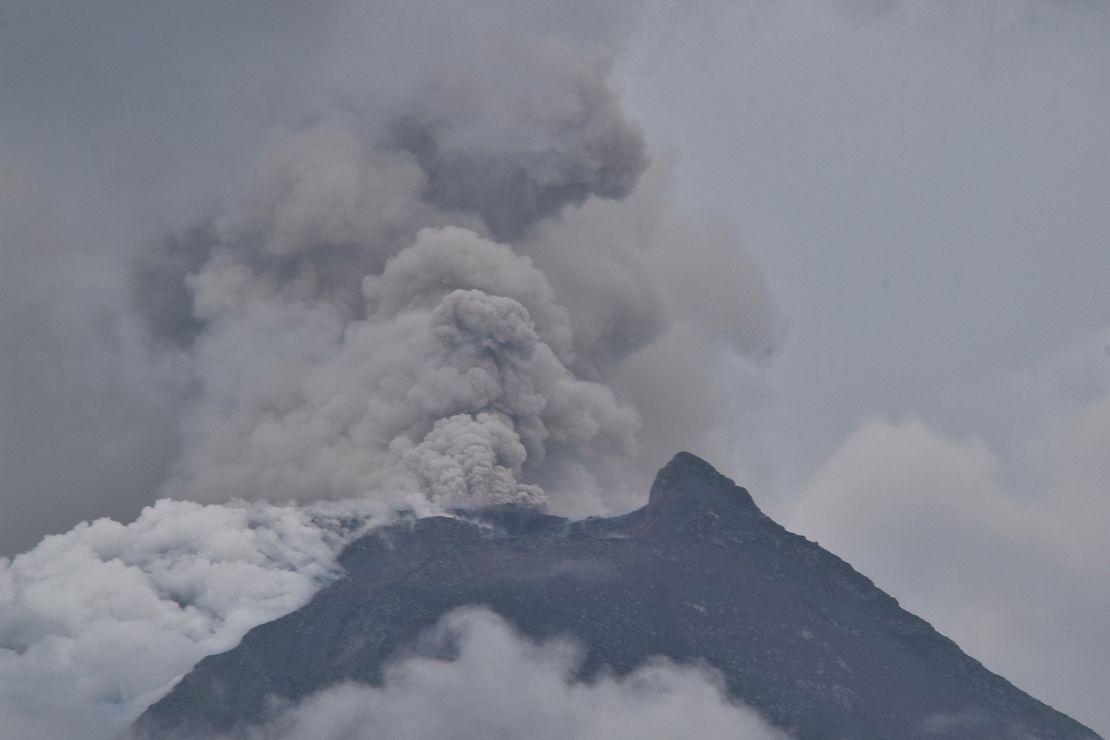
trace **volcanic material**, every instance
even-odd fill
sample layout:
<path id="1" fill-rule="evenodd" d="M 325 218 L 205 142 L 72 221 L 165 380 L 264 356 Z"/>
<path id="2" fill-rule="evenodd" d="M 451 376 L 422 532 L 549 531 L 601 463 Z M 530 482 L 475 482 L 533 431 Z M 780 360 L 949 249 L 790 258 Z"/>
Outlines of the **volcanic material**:
<path id="1" fill-rule="evenodd" d="M 572 521 L 520 505 L 498 506 L 458 515 L 419 518 L 378 529 L 348 545 L 340 560 L 347 576 L 324 589 L 305 607 L 250 631 L 235 649 L 205 658 L 134 725 L 139 738 L 244 736 L 273 719 L 275 707 L 290 706 L 343 681 L 380 685 L 390 664 L 421 649 L 421 637 L 453 610 L 476 605 L 493 611 L 531 641 L 570 638 L 582 647 L 577 679 L 624 675 L 661 656 L 681 665 L 698 665 L 719 673 L 728 696 L 756 709 L 767 721 L 795 738 L 1096 738 L 1091 730 L 1021 691 L 971 657 L 836 556 L 778 525 L 759 510 L 750 495 L 696 456 L 682 452 L 658 473 L 646 506 L 623 516 Z"/>

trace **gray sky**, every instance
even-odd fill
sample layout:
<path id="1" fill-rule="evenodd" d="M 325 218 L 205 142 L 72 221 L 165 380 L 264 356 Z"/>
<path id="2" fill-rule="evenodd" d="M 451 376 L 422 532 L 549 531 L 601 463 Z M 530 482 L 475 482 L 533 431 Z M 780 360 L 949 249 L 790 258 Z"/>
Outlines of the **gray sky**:
<path id="1" fill-rule="evenodd" d="M 763 269 L 786 324 L 785 344 L 761 372 L 727 363 L 723 380 L 736 400 L 733 471 L 769 512 L 843 556 L 982 660 L 1034 694 L 1108 733 L 1110 718 L 1103 701 L 1110 678 L 1110 642 L 1106 634 L 1110 508 L 1107 486 L 1110 428 L 1104 421 L 1110 382 L 1110 47 L 1110 15 L 1105 4 L 1072 2 L 889 2 L 832 4 L 790 0 L 707 10 L 640 34 L 623 68 L 629 103 L 657 143 L 674 151 L 675 179 L 684 206 L 709 211 L 734 224 Z"/>
<path id="2" fill-rule="evenodd" d="M 1107 734 L 1110 714 L 1103 700 L 1110 679 L 1109 591 L 1110 459 L 1110 207 L 1110 12 L 1105 4 L 1078 0 L 841 0 L 746 0 L 740 3 L 650 3 L 641 15 L 570 5 L 489 2 L 471 20 L 455 6 L 451 34 L 477 36 L 524 29 L 571 36 L 584 47 L 616 45 L 615 80 L 625 110 L 644 130 L 657 166 L 624 213 L 654 214 L 667 177 L 680 207 L 735 230 L 743 247 L 696 232 L 706 265 L 734 265 L 745 296 L 730 299 L 724 270 L 697 270 L 664 255 L 630 271 L 659 271 L 680 286 L 715 279 L 698 300 L 671 296 L 678 315 L 753 346 L 767 337 L 765 302 L 748 256 L 754 257 L 781 323 L 777 351 L 763 363 L 743 359 L 723 342 L 712 365 L 729 412 L 722 446 L 647 428 L 649 457 L 677 444 L 712 450 L 769 513 L 841 555 L 988 665 L 1032 693 Z M 434 67 L 441 39 L 421 37 L 430 65 L 379 64 L 414 52 L 389 48 L 397 33 L 374 23 L 376 9 L 397 3 L 268 3 L 264 13 L 253 3 L 0 2 L 0 334 L 7 348 L 0 374 L 0 467 L 4 475 L 0 552 L 17 552 L 85 517 L 130 517 L 157 494 L 180 450 L 179 405 L 190 384 L 172 356 L 148 357 L 129 315 L 128 278 L 134 254 L 242 196 L 253 164 L 276 128 L 302 126 L 323 99 L 339 98 L 355 108 L 394 98 Z M 526 246 L 558 290 L 589 280 L 576 252 L 545 251 L 545 244 L 620 227 L 620 215 L 588 207 L 537 233 Z M 654 389 L 692 366 L 645 357 L 638 377 L 622 379 L 650 418 L 671 418 L 693 438 L 705 431 L 700 409 L 688 420 Z M 577 335 L 612 306 L 604 296 L 571 305 Z M 666 216 L 645 231 L 663 247 L 679 249 L 689 224 L 676 227 Z M 673 334 L 659 346 L 673 359 L 701 342 Z M 493 71 L 500 59 L 479 45 L 478 68 Z M 337 6 L 364 6 L 339 25 L 331 12 Z M 715 322 L 712 301 L 730 314 Z"/>

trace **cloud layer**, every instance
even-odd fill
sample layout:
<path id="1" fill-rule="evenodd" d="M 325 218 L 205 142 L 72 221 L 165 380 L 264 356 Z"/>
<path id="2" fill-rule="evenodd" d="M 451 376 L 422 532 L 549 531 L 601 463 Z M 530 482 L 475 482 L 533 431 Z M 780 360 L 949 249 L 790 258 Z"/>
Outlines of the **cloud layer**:
<path id="1" fill-rule="evenodd" d="M 788 526 L 815 539 L 862 570 L 914 612 L 922 615 L 988 666 L 1041 699 L 1097 720 L 1110 654 L 1103 616 L 1110 607 L 1110 573 L 1105 556 L 1105 523 L 1110 520 L 1110 502 L 1105 495 L 1106 467 L 1105 445 L 1110 433 L 1110 396 L 1101 397 L 1030 450 L 1041 471 L 1035 493 L 1022 497 L 1001 485 L 998 455 L 982 440 L 956 438 L 939 433 L 920 421 L 870 421 L 848 436 L 813 477 L 787 519 Z"/>
<path id="2" fill-rule="evenodd" d="M 586 683 L 575 678 L 580 656 L 572 642 L 533 643 L 518 635 L 498 616 L 482 609 L 465 609 L 448 614 L 425 640 L 424 652 L 450 658 L 413 656 L 399 661 L 387 669 L 382 687 L 348 684 L 326 690 L 285 711 L 269 727 L 254 736 L 259 740 L 366 740 L 388 736 L 415 740 L 526 737 L 582 740 L 661 739 L 688 736 L 740 740 L 785 740 L 786 736 L 770 727 L 752 710 L 728 700 L 717 677 L 706 670 L 660 661 L 647 664 L 622 677 L 603 675 Z"/>
<path id="3" fill-rule="evenodd" d="M 305 603 L 317 589 L 339 575 L 334 556 L 354 532 L 342 522 L 350 507 L 317 510 L 256 504 L 211 505 L 165 500 L 147 508 L 129 525 L 103 518 L 43 540 L 37 547 L 11 560 L 0 560 L 0 735 L 12 738 L 66 739 L 76 737 L 107 740 L 115 737 L 203 656 L 231 648 L 249 628 L 287 613 Z"/>

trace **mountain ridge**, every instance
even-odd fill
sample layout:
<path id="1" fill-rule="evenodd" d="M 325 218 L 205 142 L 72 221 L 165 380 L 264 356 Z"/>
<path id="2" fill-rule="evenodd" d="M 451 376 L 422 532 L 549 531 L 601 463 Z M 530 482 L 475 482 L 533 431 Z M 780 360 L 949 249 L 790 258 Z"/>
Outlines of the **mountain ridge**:
<path id="1" fill-rule="evenodd" d="M 538 640 L 571 635 L 583 646 L 582 679 L 606 670 L 625 674 L 655 655 L 681 663 L 704 662 L 721 673 L 729 695 L 754 707 L 776 726 L 799 738 L 1097 738 L 1096 734 L 995 675 L 837 556 L 780 526 L 760 510 L 749 493 L 690 452 L 676 455 L 657 475 L 646 506 L 622 516 L 571 521 L 535 510 L 512 506 L 409 521 L 375 530 L 352 543 L 339 558 L 347 576 L 326 588 L 300 610 L 250 631 L 235 649 L 205 659 L 135 724 L 134 737 L 203 737 L 218 733 L 241 734 L 266 719 L 275 699 L 292 703 L 343 680 L 380 684 L 384 668 L 451 609 L 478 603 L 492 609 L 527 637 Z"/>

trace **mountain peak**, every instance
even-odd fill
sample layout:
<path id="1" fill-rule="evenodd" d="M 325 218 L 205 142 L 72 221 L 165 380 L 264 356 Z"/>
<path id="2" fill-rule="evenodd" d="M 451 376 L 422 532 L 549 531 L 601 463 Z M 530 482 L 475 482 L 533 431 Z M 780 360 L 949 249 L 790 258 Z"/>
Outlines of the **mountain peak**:
<path id="1" fill-rule="evenodd" d="M 659 471 L 651 488 L 648 509 L 678 506 L 687 509 L 697 508 L 712 511 L 719 514 L 728 511 L 744 510 L 755 513 L 759 511 L 748 491 L 738 485 L 715 469 L 712 465 L 690 452 L 683 451 L 678 453 Z"/>
<path id="2" fill-rule="evenodd" d="M 532 641 L 570 635 L 581 647 L 582 660 L 574 679 L 588 681 L 601 674 L 624 675 L 661 656 L 680 664 L 703 664 L 718 672 L 728 697 L 754 706 L 768 721 L 800 740 L 824 740 L 829 737 L 1006 740 L 1016 737 L 1075 740 L 1098 737 L 1081 725 L 1029 696 L 991 672 L 834 555 L 781 527 L 759 511 L 749 494 L 697 456 L 680 452 L 659 472 L 646 507 L 622 516 L 571 522 L 519 507 L 492 508 L 469 519 L 432 518 L 377 528 L 350 545 L 341 560 L 346 574 L 296 611 L 250 631 L 233 650 L 205 658 L 135 724 L 135 738 L 251 736 L 279 704 L 295 704 L 331 687 L 354 681 L 379 687 L 389 680 L 389 665 L 421 644 L 422 637 L 454 609 L 481 603 Z"/>

